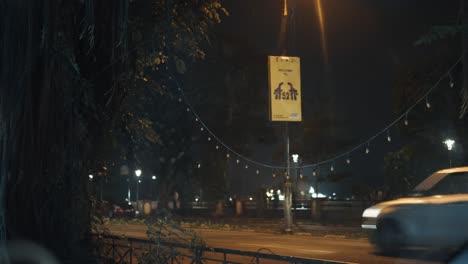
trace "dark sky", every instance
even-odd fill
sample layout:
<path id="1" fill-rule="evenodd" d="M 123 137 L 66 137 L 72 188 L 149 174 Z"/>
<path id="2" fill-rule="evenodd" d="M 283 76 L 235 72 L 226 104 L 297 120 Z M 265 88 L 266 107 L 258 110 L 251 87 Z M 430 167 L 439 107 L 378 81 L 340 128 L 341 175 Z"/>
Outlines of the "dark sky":
<path id="1" fill-rule="evenodd" d="M 424 34 L 434 25 L 453 25 L 457 20 L 459 0 L 322 0 L 329 61 L 328 65 L 324 65 L 323 60 L 318 21 L 315 8 L 315 0 L 297 0 L 294 43 L 295 47 L 289 51 L 288 55 L 301 57 L 301 65 L 304 119 L 311 108 L 320 109 L 320 103 L 315 99 L 319 93 L 329 93 L 334 95 L 338 129 L 347 133 L 358 140 L 366 140 L 394 119 L 395 115 L 392 111 L 392 86 L 397 77 L 397 70 L 404 64 L 418 59 L 421 54 L 417 52 L 419 48 L 413 45 L 414 41 Z M 218 28 L 219 32 L 245 44 L 252 49 L 252 53 L 263 56 L 278 55 L 279 26 L 282 9 L 282 0 L 225 0 L 224 4 L 230 12 L 230 16 L 225 18 Z M 367 158 L 356 157 L 351 170 L 358 178 L 378 183 L 383 175 L 383 157 L 388 150 L 377 146 Z M 333 192 L 338 187 L 330 185 L 325 187 L 325 191 Z M 272 178 L 268 177 L 261 180 L 268 185 Z"/>

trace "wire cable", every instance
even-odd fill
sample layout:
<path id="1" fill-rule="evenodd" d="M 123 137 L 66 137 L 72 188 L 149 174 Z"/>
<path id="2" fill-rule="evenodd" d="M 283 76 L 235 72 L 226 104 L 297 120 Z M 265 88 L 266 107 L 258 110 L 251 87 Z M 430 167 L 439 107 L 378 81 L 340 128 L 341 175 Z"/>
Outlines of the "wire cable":
<path id="1" fill-rule="evenodd" d="M 310 164 L 300 166 L 290 167 L 290 169 L 301 169 L 315 167 L 333 162 L 336 160 L 344 157 L 349 158 L 349 154 L 365 146 L 370 144 L 370 142 L 390 129 L 404 118 L 407 117 L 411 110 L 412 110 L 432 92 L 439 86 L 440 82 L 446 78 L 452 78 L 450 73 L 454 70 L 453 69 L 461 62 L 462 58 L 461 56 L 449 69 L 449 70 L 438 79 L 436 83 L 432 86 L 399 116 L 382 129 L 372 136 L 344 152 L 327 159 Z M 188 107 L 199 122 L 217 142 L 230 152 L 242 159 L 256 165 L 272 169 L 288 169 L 288 167 L 268 164 L 257 161 L 247 157 L 231 148 L 210 130 L 206 124 L 197 113 L 185 94 L 178 81 L 174 78 L 169 78 L 173 80 L 177 87 L 177 89 L 183 98 Z"/>

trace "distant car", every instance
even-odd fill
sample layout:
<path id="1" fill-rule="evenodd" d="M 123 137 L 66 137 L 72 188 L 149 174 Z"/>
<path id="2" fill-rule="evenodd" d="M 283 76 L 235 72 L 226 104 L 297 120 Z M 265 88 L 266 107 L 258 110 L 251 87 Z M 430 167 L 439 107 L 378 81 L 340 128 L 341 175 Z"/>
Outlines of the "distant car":
<path id="1" fill-rule="evenodd" d="M 362 228 L 370 231 L 369 238 L 370 242 L 375 245 L 381 253 L 391 253 L 403 248 L 418 247 L 446 249 L 463 245 L 468 239 L 468 167 L 461 167 L 438 171 L 427 178 L 414 188 L 414 192 L 407 197 L 377 204 L 367 209 L 363 213 Z"/>
<path id="2" fill-rule="evenodd" d="M 129 203 L 117 203 L 119 204 L 114 204 L 113 207 L 112 216 L 115 217 L 135 217 L 135 210 L 133 206 L 128 204 Z"/>

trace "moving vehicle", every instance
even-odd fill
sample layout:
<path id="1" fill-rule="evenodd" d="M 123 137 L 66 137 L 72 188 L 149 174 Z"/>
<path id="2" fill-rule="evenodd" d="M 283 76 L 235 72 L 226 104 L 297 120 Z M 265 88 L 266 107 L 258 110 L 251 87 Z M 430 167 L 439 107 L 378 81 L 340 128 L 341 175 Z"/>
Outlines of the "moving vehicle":
<path id="1" fill-rule="evenodd" d="M 413 193 L 408 197 L 380 203 L 366 209 L 363 213 L 362 228 L 369 230 L 369 240 L 381 253 L 391 253 L 403 248 L 418 247 L 424 247 L 449 248 L 461 246 L 468 240 L 468 166 L 437 171 L 416 186 Z"/>

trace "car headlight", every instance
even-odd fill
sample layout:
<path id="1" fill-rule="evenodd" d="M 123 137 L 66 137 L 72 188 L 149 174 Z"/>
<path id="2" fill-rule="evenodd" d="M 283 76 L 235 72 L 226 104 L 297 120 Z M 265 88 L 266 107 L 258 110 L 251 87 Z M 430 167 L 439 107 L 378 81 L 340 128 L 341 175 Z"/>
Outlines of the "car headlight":
<path id="1" fill-rule="evenodd" d="M 380 206 L 374 206 L 369 208 L 364 211 L 362 217 L 365 218 L 377 218 L 381 211 L 384 207 Z"/>

